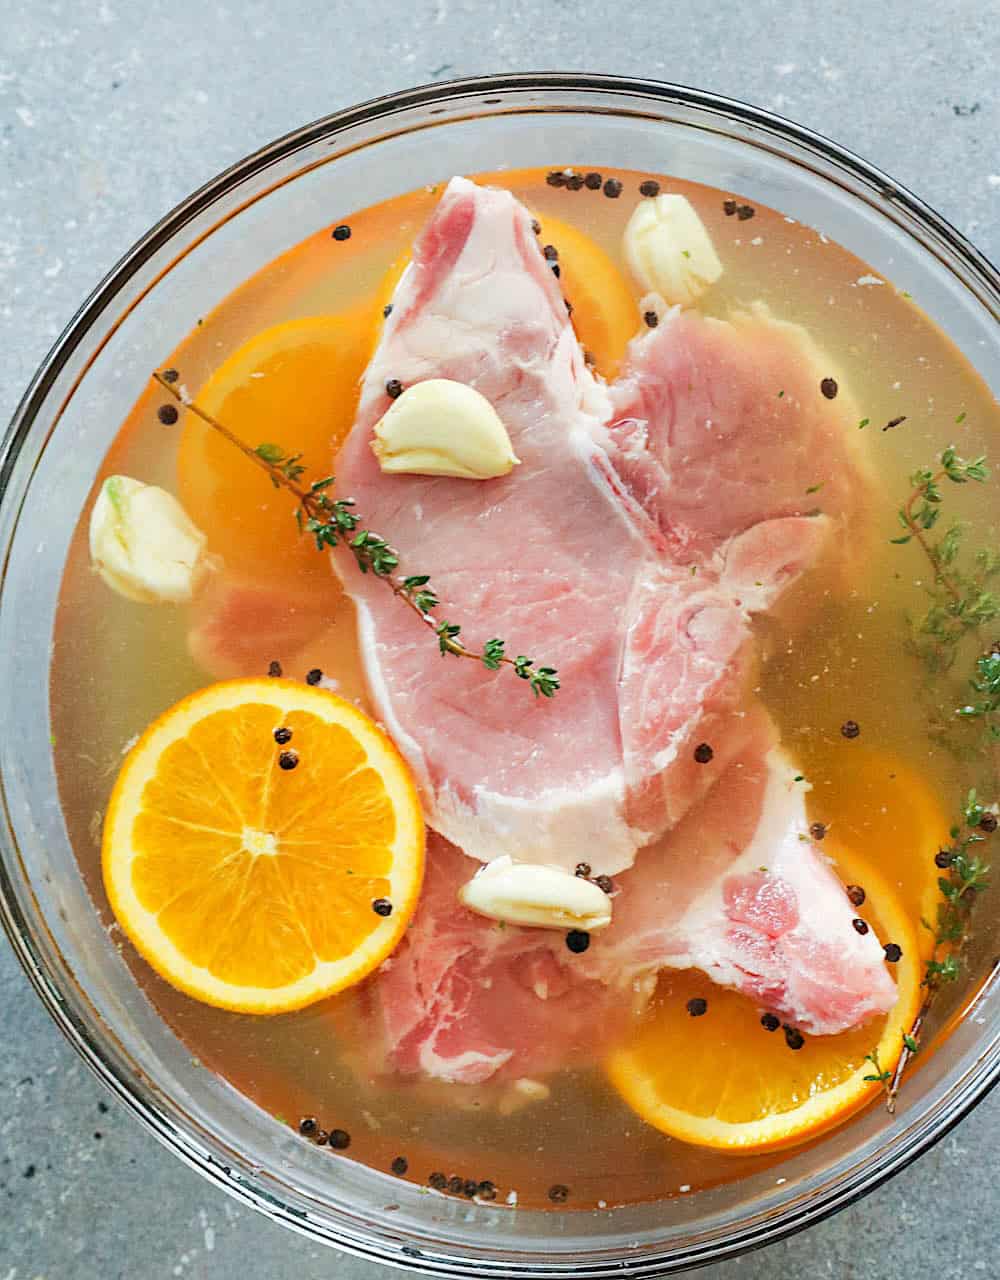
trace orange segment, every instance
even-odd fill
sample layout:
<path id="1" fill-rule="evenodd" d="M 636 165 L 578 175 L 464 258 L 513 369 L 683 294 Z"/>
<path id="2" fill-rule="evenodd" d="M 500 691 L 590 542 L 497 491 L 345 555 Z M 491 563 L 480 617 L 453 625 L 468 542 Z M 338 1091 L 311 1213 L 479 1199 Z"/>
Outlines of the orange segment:
<path id="1" fill-rule="evenodd" d="M 184 699 L 151 725 L 127 758 L 113 792 L 104 831 L 103 870 L 110 903 L 122 928 L 151 965 L 172 985 L 207 1003 L 243 1012 L 274 1013 L 302 1007 L 362 980 L 397 945 L 415 908 L 423 871 L 424 829 L 418 798 L 406 767 L 384 732 L 352 705 L 323 690 L 285 680 L 249 679 L 212 685 Z M 393 905 L 389 916 L 378 915 L 372 904 L 382 898 Z M 295 766 L 282 769 L 280 756 L 293 751 Z M 279 727 L 291 733 L 285 744 L 274 739 Z"/>
<path id="2" fill-rule="evenodd" d="M 594 356 L 596 370 L 609 380 L 615 376 L 628 343 L 636 334 L 639 326 L 637 302 L 625 277 L 608 254 L 588 235 L 574 226 L 550 215 L 537 215 L 541 226 L 540 245 L 552 244 L 559 252 L 560 281 L 566 296 L 573 306 L 572 321 L 581 345 Z"/>
<path id="3" fill-rule="evenodd" d="M 883 1069 L 892 1071 L 901 1051 L 903 1033 L 909 1029 L 919 1005 L 922 968 L 913 927 L 896 895 L 881 876 L 845 853 L 837 868 L 844 880 L 866 885 L 866 915 L 882 939 L 898 942 L 904 955 L 895 967 L 898 1001 L 888 1015 L 833 1037 L 807 1037 L 801 1050 L 790 1050 L 781 1032 L 769 1033 L 760 1024 L 761 1011 L 751 1000 L 734 992 L 712 986 L 702 973 L 688 972 L 662 975 L 655 1008 L 632 1040 L 612 1055 L 607 1065 L 611 1081 L 627 1103 L 650 1125 L 686 1142 L 734 1153 L 756 1153 L 800 1144 L 843 1121 L 877 1094 L 879 1086 L 863 1079 L 874 1070 L 864 1056 L 876 1049 Z M 685 1010 L 688 999 L 707 996 L 709 1008 L 705 1016 L 693 1019 Z"/>
<path id="4" fill-rule="evenodd" d="M 302 455 L 312 480 L 330 472 L 335 452 L 351 427 L 356 412 L 359 385 L 378 330 L 373 305 L 369 302 L 342 314 L 292 320 L 259 333 L 230 356 L 194 395 L 199 405 L 253 445 L 271 441 Z M 261 581 L 278 581 L 292 589 L 322 583 L 337 591 L 328 556 L 318 554 L 311 540 L 298 537 L 294 521 L 295 499 L 288 491 L 275 489 L 266 474 L 193 415 L 185 414 L 178 456 L 179 500 L 208 538 L 209 550 L 222 556 L 229 571 Z"/>
<path id="5" fill-rule="evenodd" d="M 830 752 L 808 773 L 812 787 L 807 800 L 810 818 L 827 824 L 828 834 L 821 848 L 835 860 L 853 850 L 863 855 L 864 864 L 873 866 L 884 876 L 912 920 L 935 920 L 939 894 L 934 853 L 949 842 L 949 817 L 940 797 L 928 780 L 891 753 L 866 747 L 850 752 Z M 928 930 L 918 929 L 921 951 L 926 957 L 933 948 L 933 938 Z"/>

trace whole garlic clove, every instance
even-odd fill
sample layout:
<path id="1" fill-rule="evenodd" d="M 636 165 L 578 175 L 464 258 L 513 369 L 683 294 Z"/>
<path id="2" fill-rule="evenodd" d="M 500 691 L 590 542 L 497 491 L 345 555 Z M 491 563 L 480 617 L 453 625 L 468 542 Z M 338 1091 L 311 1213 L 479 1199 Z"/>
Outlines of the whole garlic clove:
<path id="1" fill-rule="evenodd" d="M 194 524 L 175 497 L 163 489 L 126 476 L 111 476 L 104 482 L 92 509 L 89 530 L 91 563 L 110 588 L 123 597 L 142 603 L 186 603 L 192 599 L 209 564 L 205 553 L 206 537 Z"/>
<path id="2" fill-rule="evenodd" d="M 559 929 L 576 929 L 593 932 L 606 928 L 612 920 L 612 899 L 595 884 L 561 869 L 545 865 L 513 862 L 509 856 L 504 855 L 485 865 L 459 892 L 459 899 L 468 908 L 488 917 L 523 926 Z"/>
<path id="3" fill-rule="evenodd" d="M 508 474 L 519 461 L 513 451 L 507 430 L 490 402 L 471 386 L 448 379 L 429 379 L 409 386 L 395 400 L 374 429 L 372 448 L 383 472 L 474 479 L 490 479 Z"/>
<path id="4" fill-rule="evenodd" d="M 651 199 L 643 199 L 636 207 L 624 231 L 624 253 L 631 272 L 644 290 L 659 294 L 669 304 L 691 305 L 721 276 L 723 268 L 705 226 L 688 200 L 679 194 L 663 194 Z"/>

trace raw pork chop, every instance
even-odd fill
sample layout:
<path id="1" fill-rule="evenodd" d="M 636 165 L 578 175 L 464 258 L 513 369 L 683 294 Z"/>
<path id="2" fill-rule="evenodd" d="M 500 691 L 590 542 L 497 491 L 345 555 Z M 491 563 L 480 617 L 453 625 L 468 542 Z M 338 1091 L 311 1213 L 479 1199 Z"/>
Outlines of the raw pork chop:
<path id="1" fill-rule="evenodd" d="M 675 822 L 742 747 L 742 699 L 751 660 L 748 614 L 769 605 L 796 573 L 814 560 L 829 531 L 829 520 L 796 518 L 733 530 L 739 537 L 715 544 L 695 575 L 673 555 L 662 530 L 634 499 L 610 460 L 621 451 L 604 426 L 612 415 L 608 391 L 588 372 L 557 283 L 537 244 L 528 213 L 508 194 L 455 178 L 418 242 L 365 378 L 358 418 L 337 463 L 339 490 L 353 495 L 366 522 L 401 551 L 403 572 L 428 573 L 442 601 L 437 617 L 462 625 L 462 638 L 474 647 L 499 634 L 516 653 L 558 666 L 562 687 L 555 701 L 533 700 L 506 669 L 492 675 L 469 661 L 442 660 L 421 623 L 372 577 L 360 575 L 346 554 L 338 559 L 347 589 L 358 603 L 362 642 L 376 709 L 419 778 L 430 824 L 469 854 L 486 861 L 501 854 L 572 868 L 582 858 L 609 875 L 630 865 L 637 849 Z M 371 451 L 372 428 L 388 406 L 387 381 L 408 385 L 435 376 L 470 383 L 491 401 L 506 425 L 521 463 L 510 476 L 485 482 L 382 474 Z M 693 747 L 710 736 L 717 755 L 710 766 L 692 764 Z"/>
<path id="2" fill-rule="evenodd" d="M 428 880 L 412 929 L 374 985 L 389 1064 L 398 1071 L 465 1083 L 541 1075 L 580 1058 L 599 1056 L 650 998 L 660 968 L 699 968 L 716 982 L 735 988 L 786 1021 L 814 1034 L 836 1033 L 891 1008 L 897 993 L 874 932 L 860 936 L 851 925 L 856 912 L 824 858 L 809 840 L 803 790 L 776 749 L 770 720 L 756 713 L 745 758 L 734 761 L 701 804 L 615 881 L 614 921 L 581 956 L 568 952 L 563 932 L 500 926 L 461 907 L 455 894 L 468 875 L 469 859 L 437 838 L 429 847 Z"/>

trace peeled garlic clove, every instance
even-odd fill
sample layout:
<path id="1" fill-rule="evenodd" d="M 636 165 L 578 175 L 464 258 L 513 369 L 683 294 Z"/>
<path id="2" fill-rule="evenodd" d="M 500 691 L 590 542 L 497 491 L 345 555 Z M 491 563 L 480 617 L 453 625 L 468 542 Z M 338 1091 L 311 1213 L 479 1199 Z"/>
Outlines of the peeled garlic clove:
<path id="1" fill-rule="evenodd" d="M 145 603 L 183 603 L 191 600 L 208 565 L 205 535 L 194 525 L 178 501 L 167 491 L 126 476 L 111 476 L 104 482 L 92 509 L 89 530 L 90 553 L 93 565 L 108 586 L 127 599 Z"/>
<path id="2" fill-rule="evenodd" d="M 686 198 L 676 194 L 663 194 L 651 199 L 644 199 L 636 207 L 624 231 L 624 253 L 631 272 L 644 290 L 657 293 L 669 304 L 691 305 L 719 278 L 723 269 L 707 231 L 699 216 Z"/>
<path id="3" fill-rule="evenodd" d="M 508 474 L 519 461 L 513 451 L 507 430 L 490 402 L 471 386 L 447 379 L 428 379 L 408 387 L 395 400 L 374 429 L 372 448 L 383 472 L 476 479 L 490 479 Z"/>
<path id="4" fill-rule="evenodd" d="M 595 884 L 561 869 L 544 865 L 513 862 L 509 856 L 504 855 L 485 865 L 458 893 L 460 901 L 471 910 L 494 919 L 518 925 L 559 929 L 577 929 L 592 932 L 605 928 L 612 922 L 612 899 Z"/>

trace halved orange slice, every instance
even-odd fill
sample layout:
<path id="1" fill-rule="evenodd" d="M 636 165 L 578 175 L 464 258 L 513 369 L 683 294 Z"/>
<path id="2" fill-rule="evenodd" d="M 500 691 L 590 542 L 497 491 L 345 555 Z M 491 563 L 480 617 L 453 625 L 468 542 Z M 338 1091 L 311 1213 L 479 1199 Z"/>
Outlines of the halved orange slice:
<path id="1" fill-rule="evenodd" d="M 282 679 L 244 679 L 212 685 L 185 698 L 155 721 L 128 755 L 113 790 L 103 833 L 103 871 L 110 904 L 122 928 L 148 962 L 173 986 L 209 1004 L 241 1012 L 276 1013 L 299 1008 L 356 983 L 378 966 L 399 942 L 416 905 L 423 873 L 424 827 L 416 789 L 404 763 L 386 734 L 354 706 L 321 689 Z"/>
<path id="2" fill-rule="evenodd" d="M 876 1072 L 865 1056 L 876 1050 L 882 1071 L 893 1071 L 920 1001 L 921 965 L 914 928 L 885 879 L 847 854 L 837 861 L 842 878 L 866 887 L 865 914 L 883 940 L 898 943 L 903 958 L 894 966 L 898 989 L 897 1003 L 887 1016 L 836 1036 L 807 1037 L 799 1050 L 790 1049 L 781 1031 L 769 1032 L 761 1025 L 761 1010 L 739 993 L 714 987 L 705 976 L 692 971 L 662 975 L 654 1009 L 632 1041 L 612 1054 L 607 1067 L 611 1081 L 624 1100 L 650 1125 L 686 1142 L 732 1153 L 756 1154 L 799 1144 L 842 1122 L 876 1095 L 880 1085 L 864 1078 Z M 708 998 L 706 1015 L 692 1019 L 686 1008 L 688 999 Z"/>

